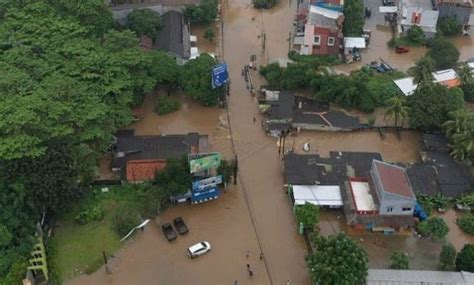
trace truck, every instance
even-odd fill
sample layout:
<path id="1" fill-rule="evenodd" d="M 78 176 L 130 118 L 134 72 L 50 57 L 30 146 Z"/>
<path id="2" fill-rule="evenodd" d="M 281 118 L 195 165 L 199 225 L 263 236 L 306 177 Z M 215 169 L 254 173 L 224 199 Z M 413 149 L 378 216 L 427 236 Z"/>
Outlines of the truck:
<path id="1" fill-rule="evenodd" d="M 175 227 L 179 233 L 179 234 L 183 235 L 189 232 L 189 230 L 181 216 L 173 220 Z"/>
<path id="2" fill-rule="evenodd" d="M 171 241 L 177 238 L 177 236 L 172 227 L 170 223 L 167 223 L 162 225 L 162 230 L 164 234 L 168 241 Z"/>

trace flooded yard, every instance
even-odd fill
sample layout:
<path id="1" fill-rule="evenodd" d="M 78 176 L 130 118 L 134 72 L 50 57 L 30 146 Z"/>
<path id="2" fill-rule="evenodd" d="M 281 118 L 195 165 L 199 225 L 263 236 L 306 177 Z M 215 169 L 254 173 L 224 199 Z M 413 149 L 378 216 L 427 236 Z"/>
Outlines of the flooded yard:
<path id="1" fill-rule="evenodd" d="M 456 223 L 456 219 L 461 217 L 463 214 L 453 209 L 449 209 L 444 213 L 436 213 L 436 215 L 441 217 L 445 221 L 449 228 L 449 232 L 447 236 L 447 240 L 455 247 L 457 251 L 461 250 L 464 245 L 468 243 L 474 244 L 474 236 L 464 233 L 459 227 Z"/>

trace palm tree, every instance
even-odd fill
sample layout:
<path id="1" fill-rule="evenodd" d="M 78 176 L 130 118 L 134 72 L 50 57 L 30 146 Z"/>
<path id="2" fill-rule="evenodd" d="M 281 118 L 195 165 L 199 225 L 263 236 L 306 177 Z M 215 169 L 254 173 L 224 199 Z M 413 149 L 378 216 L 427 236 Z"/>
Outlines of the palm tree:
<path id="1" fill-rule="evenodd" d="M 408 115 L 408 108 L 406 105 L 406 101 L 405 97 L 400 96 L 396 96 L 391 98 L 386 102 L 388 103 L 388 107 L 385 112 L 385 118 L 384 116 L 385 121 L 388 118 L 393 119 L 395 127 L 397 127 L 397 126 L 399 119 L 402 119 L 402 127 L 403 125 L 404 120 Z"/>
<path id="2" fill-rule="evenodd" d="M 467 63 L 463 63 L 460 69 L 458 70 L 457 75 L 458 79 L 460 80 L 461 86 L 465 86 L 470 84 L 474 82 L 474 79 L 472 74 L 471 69 Z"/>
<path id="3" fill-rule="evenodd" d="M 457 133 L 452 136 L 452 142 L 453 140 L 452 147 L 451 156 L 457 160 L 464 163 L 468 165 L 472 164 L 471 158 L 473 154 L 474 146 L 474 139 L 472 133 L 469 131 L 465 131 L 463 132 Z"/>
<path id="4" fill-rule="evenodd" d="M 474 116 L 472 112 L 468 112 L 463 109 L 461 109 L 449 113 L 449 116 L 451 119 L 443 123 L 442 126 L 445 131 L 446 135 L 449 139 L 452 139 L 453 135 L 474 129 Z"/>
<path id="5" fill-rule="evenodd" d="M 425 56 L 417 61 L 413 70 L 413 83 L 418 84 L 417 89 L 420 88 L 429 87 L 434 85 L 433 80 L 434 82 L 434 77 L 432 73 L 434 69 L 434 63 L 432 59 L 428 56 Z"/>

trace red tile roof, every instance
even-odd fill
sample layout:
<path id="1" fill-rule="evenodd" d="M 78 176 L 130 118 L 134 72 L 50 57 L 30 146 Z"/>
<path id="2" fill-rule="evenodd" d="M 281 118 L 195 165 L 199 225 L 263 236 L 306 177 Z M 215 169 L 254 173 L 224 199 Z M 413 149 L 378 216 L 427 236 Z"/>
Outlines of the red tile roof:
<path id="1" fill-rule="evenodd" d="M 386 163 L 380 161 L 374 160 L 374 165 L 378 173 L 379 178 L 382 184 L 384 191 L 390 193 L 401 196 L 409 198 L 415 198 L 414 194 L 409 181 L 408 177 L 404 168 Z"/>
<path id="2" fill-rule="evenodd" d="M 166 165 L 166 160 L 162 159 L 146 159 L 142 160 L 131 160 L 127 161 L 126 168 L 126 176 L 128 182 L 138 182 L 148 180 L 153 180 L 157 171 L 163 169 Z"/>

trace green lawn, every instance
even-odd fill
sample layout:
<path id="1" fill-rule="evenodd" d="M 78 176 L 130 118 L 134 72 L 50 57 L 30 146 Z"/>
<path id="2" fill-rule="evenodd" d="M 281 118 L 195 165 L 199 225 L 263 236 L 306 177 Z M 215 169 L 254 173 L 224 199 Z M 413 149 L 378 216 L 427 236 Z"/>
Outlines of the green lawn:
<path id="1" fill-rule="evenodd" d="M 114 220 L 115 213 L 125 208 L 130 208 L 141 209 L 141 204 L 133 186 L 114 186 L 109 188 L 111 192 L 98 194 L 94 197 L 84 199 L 80 204 L 85 204 L 98 201 L 97 202 L 101 204 L 105 212 L 105 218 L 101 221 L 95 221 L 84 225 L 80 225 L 75 222 L 75 218 L 79 211 L 80 205 L 73 209 L 68 213 L 59 221 L 53 237 L 53 242 L 55 246 L 55 255 L 58 272 L 64 281 L 65 280 L 84 272 L 93 272 L 99 268 L 103 263 L 102 251 L 104 251 L 109 255 L 117 251 L 121 245 L 120 238 L 114 229 Z"/>

